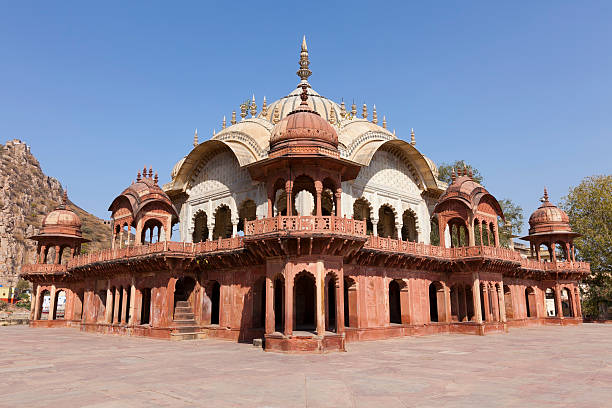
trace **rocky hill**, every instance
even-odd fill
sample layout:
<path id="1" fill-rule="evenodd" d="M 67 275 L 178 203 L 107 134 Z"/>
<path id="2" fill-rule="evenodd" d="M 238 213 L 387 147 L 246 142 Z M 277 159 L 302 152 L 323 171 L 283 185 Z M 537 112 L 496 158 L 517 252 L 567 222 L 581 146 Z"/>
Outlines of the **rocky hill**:
<path id="1" fill-rule="evenodd" d="M 22 264 L 34 262 L 36 243 L 26 238 L 39 232 L 43 217 L 61 202 L 63 190 L 59 181 L 44 174 L 39 163 L 31 153 L 29 146 L 17 139 L 0 146 L 0 285 L 15 285 Z M 81 218 L 83 235 L 93 242 L 83 245 L 83 253 L 109 247 L 110 226 L 100 219 L 88 213 L 69 201 L 70 206 Z"/>

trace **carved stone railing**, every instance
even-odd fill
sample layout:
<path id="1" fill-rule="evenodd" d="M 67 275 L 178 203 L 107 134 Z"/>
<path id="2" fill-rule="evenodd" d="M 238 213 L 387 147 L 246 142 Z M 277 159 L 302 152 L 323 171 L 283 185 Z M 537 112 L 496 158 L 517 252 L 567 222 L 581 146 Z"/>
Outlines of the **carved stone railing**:
<path id="1" fill-rule="evenodd" d="M 329 232 L 340 233 L 362 237 L 366 237 L 366 225 L 365 221 L 360 221 L 349 218 L 330 216 L 279 216 L 271 218 L 265 218 L 246 222 L 245 229 L 245 236 L 249 236 L 279 232 L 300 232 L 323 233 Z"/>
<path id="2" fill-rule="evenodd" d="M 59 274 L 66 273 L 67 269 L 67 265 L 57 264 L 27 264 L 22 266 L 21 270 L 21 274 L 37 274 L 35 273 L 44 274 Z"/>
<path id="3" fill-rule="evenodd" d="M 166 241 L 150 244 L 131 246 L 119 249 L 109 249 L 87 254 L 77 256 L 71 259 L 68 263 L 68 268 L 73 268 L 82 266 L 93 263 L 100 262 L 139 257 L 163 253 L 187 256 L 193 256 L 202 253 L 238 249 L 243 247 L 243 237 L 235 237 L 194 243 Z"/>
<path id="4" fill-rule="evenodd" d="M 480 246 L 449 248 L 445 248 L 438 246 L 404 241 L 387 237 L 383 238 L 376 236 L 369 236 L 364 246 L 365 249 L 369 249 L 403 253 L 416 256 L 431 257 L 449 260 L 455 260 L 478 257 L 482 257 L 508 261 L 520 264 L 521 269 L 536 270 L 550 272 L 576 272 L 574 271 L 586 272 L 590 272 L 590 264 L 585 262 L 542 262 L 522 258 L 518 252 L 513 250 L 501 247 L 484 246 Z"/>

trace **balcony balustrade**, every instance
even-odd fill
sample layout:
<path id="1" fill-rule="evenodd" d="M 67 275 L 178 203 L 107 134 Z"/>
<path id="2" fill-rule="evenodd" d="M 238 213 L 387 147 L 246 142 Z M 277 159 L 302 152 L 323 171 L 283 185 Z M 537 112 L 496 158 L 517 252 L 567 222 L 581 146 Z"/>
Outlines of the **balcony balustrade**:
<path id="1" fill-rule="evenodd" d="M 280 232 L 338 233 L 362 237 L 366 236 L 366 222 L 348 218 L 332 216 L 278 216 L 271 218 L 264 218 L 246 222 L 245 229 L 245 237 Z"/>

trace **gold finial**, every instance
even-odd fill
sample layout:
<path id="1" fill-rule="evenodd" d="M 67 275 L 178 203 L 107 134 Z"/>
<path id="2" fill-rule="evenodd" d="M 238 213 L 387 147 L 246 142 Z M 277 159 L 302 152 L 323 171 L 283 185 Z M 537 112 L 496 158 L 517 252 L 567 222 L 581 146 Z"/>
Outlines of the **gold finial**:
<path id="1" fill-rule="evenodd" d="M 222 129 L 225 129 L 226 127 L 226 118 L 224 114 L 222 124 Z"/>
<path id="2" fill-rule="evenodd" d="M 236 111 L 232 111 L 231 124 L 234 125 L 237 123 L 236 116 Z"/>
<path id="3" fill-rule="evenodd" d="M 247 101 L 240 105 L 241 113 L 240 112 L 241 119 L 243 121 L 247 114 L 247 110 L 249 106 L 249 102 Z"/>
<path id="4" fill-rule="evenodd" d="M 147 177 L 147 170 L 145 165 L 143 168 L 142 175 L 142 177 L 143 179 Z"/>
<path id="5" fill-rule="evenodd" d="M 415 146 L 416 145 L 414 129 L 412 127 L 411 129 L 411 140 L 410 144 L 413 146 Z"/>
<path id="6" fill-rule="evenodd" d="M 363 104 L 362 113 L 362 117 L 365 119 L 367 119 L 368 115 L 367 111 L 367 107 L 365 103 Z"/>
<path id="7" fill-rule="evenodd" d="M 267 101 L 266 103 L 266 98 L 264 95 L 263 100 L 262 109 L 261 113 L 263 117 L 267 116 L 268 112 Z"/>
<path id="8" fill-rule="evenodd" d="M 257 106 L 255 101 L 255 97 L 253 93 L 253 95 L 252 100 L 250 108 L 251 117 L 255 117 L 255 116 L 257 112 Z"/>
<path id="9" fill-rule="evenodd" d="M 387 124 L 386 117 L 383 115 L 382 127 L 385 129 L 387 128 Z"/>
<path id="10" fill-rule="evenodd" d="M 198 138 L 198 134 L 197 129 L 196 127 L 194 134 L 193 146 L 196 147 L 199 145 Z"/>
<path id="11" fill-rule="evenodd" d="M 159 184 L 158 183 L 158 174 L 159 173 L 155 172 L 154 181 L 155 185 Z"/>
<path id="12" fill-rule="evenodd" d="M 139 182 L 141 179 L 141 174 L 139 170 L 137 174 L 136 182 Z"/>
<path id="13" fill-rule="evenodd" d="M 341 107 L 340 116 L 343 120 L 346 116 L 346 109 L 345 104 L 343 99 L 342 98 Z"/>
<path id="14" fill-rule="evenodd" d="M 278 104 L 276 104 L 274 109 L 273 116 L 273 121 L 272 119 L 273 124 L 277 124 L 280 120 L 280 114 Z"/>
<path id="15" fill-rule="evenodd" d="M 372 123 L 377 124 L 378 122 L 376 107 L 376 105 L 373 105 L 373 111 L 372 116 L 373 114 Z"/>
<path id="16" fill-rule="evenodd" d="M 301 80 L 300 84 L 306 84 L 309 88 L 308 79 L 312 73 L 309 68 L 309 63 L 310 65 L 305 35 L 304 35 L 301 47 L 300 59 L 299 63 L 300 69 L 296 73 Z"/>
<path id="17" fill-rule="evenodd" d="M 353 100 L 353 102 L 351 108 L 351 116 L 354 117 L 357 115 L 357 110 L 356 105 Z"/>
<path id="18" fill-rule="evenodd" d="M 152 166 L 150 166 L 149 169 L 148 178 L 152 178 L 153 176 Z"/>

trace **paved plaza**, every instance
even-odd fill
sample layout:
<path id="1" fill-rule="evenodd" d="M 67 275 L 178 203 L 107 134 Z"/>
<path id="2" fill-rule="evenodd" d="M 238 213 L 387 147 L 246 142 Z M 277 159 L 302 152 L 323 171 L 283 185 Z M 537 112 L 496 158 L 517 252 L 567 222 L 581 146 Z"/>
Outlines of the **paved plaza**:
<path id="1" fill-rule="evenodd" d="M 612 325 L 585 324 L 577 327 L 552 326 L 511 330 L 508 334 L 482 337 L 465 335 L 440 335 L 348 344 L 348 352 L 322 355 L 291 355 L 267 353 L 250 345 L 214 340 L 174 342 L 142 338 L 82 333 L 74 329 L 36 329 L 23 326 L 0 327 L 2 342 L 0 358 L 0 407 L 55 407 L 376 407 L 492 407 L 501 406 L 612 407 Z"/>

